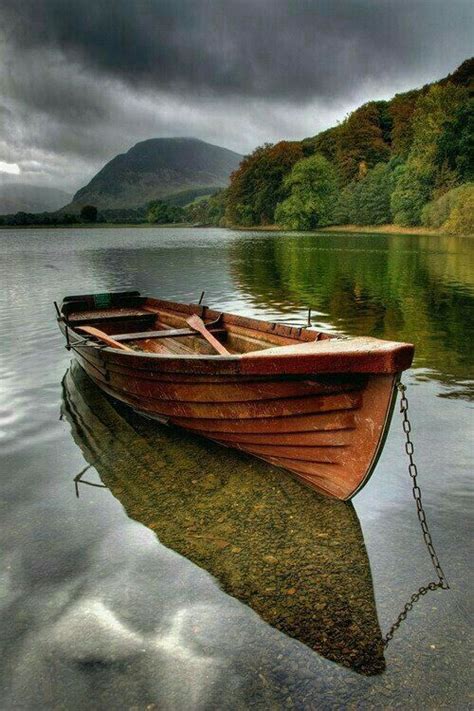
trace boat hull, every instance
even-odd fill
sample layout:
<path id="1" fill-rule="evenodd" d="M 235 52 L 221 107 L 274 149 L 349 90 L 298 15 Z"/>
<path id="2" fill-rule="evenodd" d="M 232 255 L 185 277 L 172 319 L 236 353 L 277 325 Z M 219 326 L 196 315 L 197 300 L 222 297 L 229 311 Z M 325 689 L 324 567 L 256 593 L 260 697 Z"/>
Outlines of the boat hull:
<path id="1" fill-rule="evenodd" d="M 392 374 L 342 375 L 287 379 L 259 376 L 246 380 L 241 377 L 192 375 L 188 381 L 183 375 L 156 371 L 139 373 L 136 369 L 99 362 L 82 348 L 75 355 L 93 381 L 106 393 L 130 406 L 141 414 L 183 428 L 227 446 L 239 449 L 289 471 L 307 484 L 324 494 L 347 501 L 365 484 L 374 469 L 390 420 L 397 376 Z"/>

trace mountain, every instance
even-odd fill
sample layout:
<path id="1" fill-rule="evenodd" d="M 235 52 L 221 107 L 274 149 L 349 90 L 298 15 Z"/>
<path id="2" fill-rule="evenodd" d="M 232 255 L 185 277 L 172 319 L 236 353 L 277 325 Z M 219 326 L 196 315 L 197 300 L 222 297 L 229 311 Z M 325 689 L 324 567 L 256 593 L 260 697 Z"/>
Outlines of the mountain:
<path id="1" fill-rule="evenodd" d="M 101 209 L 119 209 L 137 207 L 156 199 L 168 197 L 180 192 L 208 188 L 213 189 L 226 186 L 231 173 L 238 167 L 242 156 L 230 150 L 192 138 L 156 138 L 137 143 L 126 153 L 117 155 L 98 172 L 90 182 L 75 194 L 72 203 L 62 209 L 71 213 L 86 204 L 92 204 Z"/>
<path id="2" fill-rule="evenodd" d="M 38 213 L 57 210 L 71 198 L 70 194 L 56 188 L 18 183 L 0 183 L 0 214 L 11 214 L 19 212 Z"/>

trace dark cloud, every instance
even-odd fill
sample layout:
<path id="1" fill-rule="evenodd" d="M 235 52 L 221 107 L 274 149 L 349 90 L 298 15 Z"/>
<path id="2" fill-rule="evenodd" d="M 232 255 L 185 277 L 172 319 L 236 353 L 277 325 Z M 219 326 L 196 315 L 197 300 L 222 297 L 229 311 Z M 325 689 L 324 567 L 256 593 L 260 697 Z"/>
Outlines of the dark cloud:
<path id="1" fill-rule="evenodd" d="M 471 54 L 474 5 L 470 0 L 308 0 L 19 0 L 0 0 L 0 161 L 14 161 L 21 165 L 40 165 L 47 180 L 56 181 L 60 175 L 72 189 L 89 177 L 104 161 L 144 138 L 161 135 L 194 135 L 245 153 L 261 141 L 309 136 L 341 119 L 346 112 L 369 98 L 382 98 L 445 75 Z"/>
<path id="2" fill-rule="evenodd" d="M 249 96 L 301 99 L 317 96 L 330 98 L 352 89 L 354 81 L 398 76 L 419 70 L 422 64 L 439 66 L 443 50 L 447 47 L 467 50 L 472 41 L 473 3 L 458 0 L 448 3 L 442 0 L 217 0 L 37 0 L 3 0 L 6 22 L 11 29 L 10 38 L 22 49 L 40 48 L 57 49 L 70 61 L 76 61 L 99 73 L 157 89 Z"/>

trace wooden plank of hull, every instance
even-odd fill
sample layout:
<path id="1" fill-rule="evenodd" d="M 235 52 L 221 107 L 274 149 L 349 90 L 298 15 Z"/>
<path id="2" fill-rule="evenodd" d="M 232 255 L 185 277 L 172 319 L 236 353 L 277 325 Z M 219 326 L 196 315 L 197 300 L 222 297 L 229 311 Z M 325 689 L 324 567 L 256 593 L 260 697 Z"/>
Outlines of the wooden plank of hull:
<path id="1" fill-rule="evenodd" d="M 283 445 L 296 446 L 301 448 L 315 446 L 343 446 L 352 443 L 352 433 L 355 427 L 348 428 L 325 431 L 278 433 L 280 434 L 268 433 L 230 433 L 202 431 L 197 431 L 197 433 L 230 445 L 233 443 L 253 445 L 273 445 L 277 447 Z"/>
<path id="2" fill-rule="evenodd" d="M 233 444 L 238 448 L 258 456 L 265 456 L 276 457 L 280 460 L 287 459 L 297 461 L 305 461 L 315 463 L 340 464 L 344 464 L 344 454 L 348 454 L 346 448 L 350 445 L 335 445 L 309 446 L 304 447 L 280 445 L 265 445 Z"/>
<path id="3" fill-rule="evenodd" d="M 406 369 L 411 363 L 413 348 L 407 344 L 386 342 L 371 338 L 359 337 L 345 340 L 331 339 L 321 342 L 312 342 L 266 349 L 252 353 L 244 353 L 241 358 L 241 373 L 246 374 L 270 374 L 274 372 L 284 372 L 288 374 L 301 374 L 310 372 L 325 373 L 349 373 L 392 374 Z"/>
<path id="4" fill-rule="evenodd" d="M 120 354 L 112 349 L 103 349 L 102 355 L 108 368 L 112 369 L 117 365 L 123 367 L 125 363 L 128 369 L 138 372 L 143 371 L 157 373 L 171 373 L 205 375 L 241 375 L 240 365 L 241 357 L 237 355 L 225 356 L 191 356 L 159 357 L 148 354 L 144 355 L 132 353 Z"/>
<path id="5" fill-rule="evenodd" d="M 239 433 L 251 433 L 260 434 L 269 433 L 314 432 L 345 429 L 355 427 L 355 420 L 354 411 L 331 411 L 330 413 L 320 412 L 307 415 L 298 415 L 282 418 L 264 418 L 233 421 L 230 428 L 229 421 L 218 419 L 198 420 L 190 418 L 170 418 L 171 422 L 187 429 L 201 431 L 204 435 L 206 432 L 212 433 L 212 437 L 217 439 L 216 433 L 224 432 Z"/>
<path id="6" fill-rule="evenodd" d="M 282 374 L 308 376 L 316 373 L 320 374 L 375 373 L 394 373 L 404 369 L 407 355 L 403 348 L 392 350 L 381 347 L 366 348 L 364 338 L 360 342 L 349 347 L 339 342 L 326 351 L 307 352 L 295 349 L 311 344 L 302 344 L 295 346 L 293 351 L 269 356 L 258 355 L 266 351 L 259 351 L 252 354 L 221 356 L 174 354 L 163 356 L 145 353 L 120 353 L 115 349 L 103 349 L 102 354 L 107 367 L 121 365 L 133 370 L 160 373 L 227 375 L 239 374 L 244 376 L 253 375 L 269 376 Z"/>
<path id="7" fill-rule="evenodd" d="M 346 500 L 351 497 L 346 495 L 347 489 L 347 483 L 341 480 L 341 475 L 337 479 L 334 470 L 329 471 L 325 476 L 323 466 L 319 466 L 319 474 L 314 472 L 310 475 L 298 472 L 295 468 L 289 469 L 277 461 L 274 462 L 270 459 L 264 459 L 269 463 L 285 469 L 293 474 L 298 479 L 306 485 L 325 495 L 342 500 Z"/>
<path id="8" fill-rule="evenodd" d="M 307 396 L 311 394 L 335 394 L 360 389 L 359 383 L 349 380 L 345 382 L 323 383 L 307 380 L 254 381 L 253 383 L 238 382 L 205 382 L 197 383 L 163 382 L 155 377 L 143 377 L 132 372 L 127 375 L 108 369 L 109 381 L 111 386 L 134 395 L 159 399 L 182 402 L 210 403 L 217 402 L 254 402 L 275 399 Z"/>
<path id="9" fill-rule="evenodd" d="M 306 413 L 310 414 L 355 409 L 361 406 L 361 394 L 357 392 L 331 395 L 311 396 L 296 398 L 285 398 L 266 400 L 258 402 L 244 402 L 230 403 L 210 402 L 202 403 L 167 401 L 150 397 L 138 397 L 124 390 L 116 388 L 108 383 L 108 388 L 117 398 L 129 403 L 136 408 L 172 418 L 190 418 L 202 421 L 218 419 L 222 421 L 232 421 L 244 419 L 252 420 L 281 418 Z"/>
<path id="10" fill-rule="evenodd" d="M 123 353 L 111 348 L 103 349 L 102 356 L 107 367 L 124 366 L 137 372 L 144 371 L 158 373 L 166 373 L 206 375 L 276 376 L 284 374 L 288 376 L 308 376 L 316 374 L 379 373 L 397 373 L 405 368 L 403 359 L 407 356 L 402 352 L 379 349 L 378 353 L 364 351 L 362 342 L 352 350 L 338 343 L 341 348 L 339 355 L 333 346 L 331 352 L 308 353 L 296 351 L 280 355 L 266 357 L 258 354 L 266 351 L 259 351 L 253 354 L 221 356 L 172 354 L 164 357 L 155 354 Z"/>
<path id="11" fill-rule="evenodd" d="M 126 365 L 123 361 L 113 362 L 99 355 L 96 349 L 89 346 L 78 346 L 79 350 L 92 362 L 108 373 L 111 379 L 114 375 L 121 376 L 128 382 L 132 379 L 141 382 L 150 381 L 154 383 L 178 385 L 189 384 L 193 386 L 192 391 L 196 386 L 215 384 L 222 386 L 224 395 L 221 400 L 233 400 L 231 385 L 235 386 L 235 390 L 244 394 L 242 400 L 253 399 L 252 394 L 257 391 L 247 389 L 251 385 L 258 385 L 262 394 L 273 389 L 277 390 L 279 385 L 289 389 L 291 382 L 296 388 L 302 383 L 314 383 L 311 387 L 320 392 L 326 391 L 330 393 L 335 387 L 339 391 L 353 389 L 364 386 L 367 380 L 367 374 L 320 374 L 312 373 L 305 376 L 298 375 L 294 376 L 283 374 L 251 375 L 235 373 L 219 373 L 217 368 L 215 372 L 203 373 L 196 373 L 192 371 L 192 361 L 187 372 L 175 372 L 159 371 L 157 367 L 152 369 L 145 367 L 137 369 Z M 225 392 L 230 392 L 228 397 Z M 296 390 L 294 394 L 300 394 Z"/>
<path id="12" fill-rule="evenodd" d="M 165 418 L 174 424 L 194 431 L 198 434 L 223 441 L 229 438 L 229 445 L 233 439 L 240 442 L 240 435 L 248 433 L 253 437 L 264 436 L 278 437 L 289 433 L 304 437 L 311 437 L 320 433 L 349 430 L 355 428 L 355 418 L 352 410 L 326 412 L 322 411 L 308 415 L 297 415 L 281 418 L 263 417 L 256 419 L 249 418 L 235 421 L 230 425 L 229 420 L 208 418 L 203 419 L 173 416 Z M 147 403 L 141 402 L 137 398 L 128 395 L 124 392 L 113 389 L 108 382 L 105 370 L 98 369 L 96 363 L 92 363 L 82 351 L 75 354 L 82 366 L 93 380 L 109 394 L 150 416 L 164 414 L 157 411 L 153 406 L 147 407 Z M 311 444 L 309 440 L 300 444 Z"/>
<path id="13" fill-rule="evenodd" d="M 223 373 L 216 369 L 201 373 L 196 373 L 189 366 L 187 371 L 175 372 L 159 368 L 160 362 L 155 361 L 151 364 L 147 362 L 140 361 L 141 367 L 137 367 L 129 361 L 125 364 L 123 360 L 113 361 L 109 358 L 105 361 L 103 354 L 87 344 L 73 344 L 74 351 L 79 354 L 100 369 L 109 374 L 116 373 L 128 377 L 132 376 L 137 378 L 163 382 L 182 383 L 208 383 L 212 382 L 239 383 L 262 382 L 266 378 L 258 375 L 243 376 L 235 370 Z M 267 376 L 271 381 L 278 379 L 282 380 L 282 376 Z"/>

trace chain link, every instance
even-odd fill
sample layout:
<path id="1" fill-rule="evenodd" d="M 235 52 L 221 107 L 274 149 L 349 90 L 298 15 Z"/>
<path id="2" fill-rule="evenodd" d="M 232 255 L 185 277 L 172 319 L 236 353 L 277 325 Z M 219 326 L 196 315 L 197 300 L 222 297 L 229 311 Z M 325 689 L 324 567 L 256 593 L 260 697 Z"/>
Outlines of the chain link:
<path id="1" fill-rule="evenodd" d="M 418 473 L 417 466 L 414 460 L 414 445 L 411 438 L 411 425 L 408 414 L 408 400 L 406 396 L 406 386 L 399 381 L 397 388 L 401 394 L 400 405 L 400 411 L 402 415 L 402 424 L 405 435 L 405 450 L 409 460 L 408 471 L 412 481 L 412 492 L 416 504 L 417 514 L 425 543 L 438 578 L 436 582 L 434 581 L 425 586 L 421 586 L 417 592 L 413 593 L 396 620 L 383 639 L 383 643 L 386 647 L 403 621 L 404 621 L 416 602 L 430 591 L 438 589 L 449 589 L 449 585 L 443 571 L 433 544 L 426 518 L 426 513 L 423 507 L 420 488 L 418 484 Z"/>

